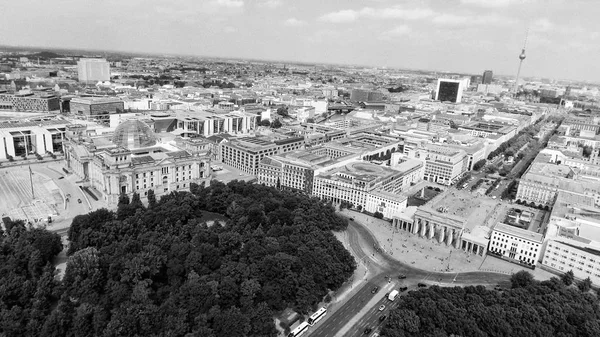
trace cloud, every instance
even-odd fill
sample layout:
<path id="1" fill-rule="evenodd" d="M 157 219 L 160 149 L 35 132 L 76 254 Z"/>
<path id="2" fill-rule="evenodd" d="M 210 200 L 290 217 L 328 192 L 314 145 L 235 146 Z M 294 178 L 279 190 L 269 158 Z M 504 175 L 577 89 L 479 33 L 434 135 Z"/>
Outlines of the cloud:
<path id="1" fill-rule="evenodd" d="M 285 26 L 296 27 L 301 26 L 306 24 L 306 22 L 292 17 L 293 18 L 289 18 L 283 22 Z"/>
<path id="2" fill-rule="evenodd" d="M 229 8 L 239 8 L 244 6 L 244 4 L 243 0 L 217 0 L 215 1 L 216 5 Z"/>
<path id="3" fill-rule="evenodd" d="M 416 20 L 423 19 L 434 15 L 435 14 L 431 9 L 425 8 L 404 8 L 400 6 L 394 6 L 386 8 L 377 8 L 365 7 L 359 10 L 355 10 L 347 9 L 329 13 L 324 15 L 319 18 L 320 21 L 335 23 L 342 23 L 353 22 L 360 18 L 383 19 L 393 19 Z"/>
<path id="4" fill-rule="evenodd" d="M 530 29 L 535 32 L 547 32 L 553 30 L 555 26 L 549 19 L 545 18 L 541 18 L 534 21 Z"/>
<path id="5" fill-rule="evenodd" d="M 282 0 L 263 0 L 257 3 L 257 5 L 261 7 L 274 8 L 278 7 L 282 5 Z"/>
<path id="6" fill-rule="evenodd" d="M 493 14 L 485 15 L 467 15 L 445 14 L 440 14 L 435 16 L 432 20 L 433 23 L 441 26 L 454 27 L 479 26 L 496 26 L 509 25 L 514 23 L 514 20 L 510 18 Z"/>
<path id="7" fill-rule="evenodd" d="M 381 34 L 380 38 L 378 39 L 385 40 L 391 40 L 395 38 L 403 36 L 408 34 L 412 31 L 410 27 L 406 25 L 398 25 L 392 29 Z"/>
<path id="8" fill-rule="evenodd" d="M 328 13 L 320 17 L 319 20 L 322 21 L 334 23 L 341 23 L 352 22 L 358 19 L 359 16 L 359 12 L 352 10 L 340 10 L 342 11 Z"/>
<path id="9" fill-rule="evenodd" d="M 495 8 L 506 7 L 516 3 L 522 4 L 527 1 L 525 0 L 460 0 L 461 3 L 467 5 L 472 5 L 482 7 L 491 8 Z"/>

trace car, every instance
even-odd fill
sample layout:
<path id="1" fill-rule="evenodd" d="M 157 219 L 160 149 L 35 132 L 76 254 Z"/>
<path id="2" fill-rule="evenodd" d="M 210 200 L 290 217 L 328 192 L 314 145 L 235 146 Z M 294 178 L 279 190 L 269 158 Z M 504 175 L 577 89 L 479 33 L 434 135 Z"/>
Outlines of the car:
<path id="1" fill-rule="evenodd" d="M 354 221 L 354 218 L 352 217 L 349 218 L 350 221 Z"/>
<path id="2" fill-rule="evenodd" d="M 400 287 L 399 290 L 400 292 L 404 292 L 404 291 L 408 290 L 408 287 L 404 286 L 405 287 Z"/>
<path id="3" fill-rule="evenodd" d="M 492 196 L 492 199 L 496 199 L 498 197 L 496 196 Z"/>
<path id="4" fill-rule="evenodd" d="M 423 283 L 418 283 L 418 287 L 420 288 L 424 288 L 427 287 L 427 284 Z"/>
<path id="5" fill-rule="evenodd" d="M 380 287 L 376 286 L 372 289 L 371 293 L 374 294 L 378 292 L 379 288 Z"/>
<path id="6" fill-rule="evenodd" d="M 382 304 L 379 308 L 379 311 L 383 311 L 385 309 L 385 305 Z"/>
<path id="7" fill-rule="evenodd" d="M 371 334 L 372 328 L 368 327 L 366 328 L 365 329 L 363 333 L 366 335 L 368 335 L 370 332 Z"/>
<path id="8" fill-rule="evenodd" d="M 398 277 L 398 279 L 405 279 L 408 277 L 406 275 L 402 274 L 401 273 Z"/>
<path id="9" fill-rule="evenodd" d="M 77 199 L 78 203 L 82 203 L 81 199 Z"/>
<path id="10" fill-rule="evenodd" d="M 385 315 L 383 315 L 379 317 L 379 321 L 382 322 L 388 317 Z"/>

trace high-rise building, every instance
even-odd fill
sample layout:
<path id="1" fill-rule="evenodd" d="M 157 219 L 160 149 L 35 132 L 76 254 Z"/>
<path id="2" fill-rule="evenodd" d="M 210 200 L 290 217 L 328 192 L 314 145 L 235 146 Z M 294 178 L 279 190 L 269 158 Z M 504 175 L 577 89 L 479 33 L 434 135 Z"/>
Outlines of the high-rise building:
<path id="1" fill-rule="evenodd" d="M 485 70 L 482 77 L 482 84 L 491 84 L 493 76 L 493 74 L 492 70 Z"/>
<path id="2" fill-rule="evenodd" d="M 437 87 L 436 92 L 435 99 L 441 101 L 447 101 L 456 103 L 460 103 L 465 86 L 465 82 L 461 80 L 445 79 L 438 79 Z"/>
<path id="3" fill-rule="evenodd" d="M 100 81 L 106 81 L 110 80 L 110 67 L 109 63 L 105 59 L 93 58 L 81 58 L 78 62 L 78 79 L 80 82 L 91 83 L 96 83 Z"/>

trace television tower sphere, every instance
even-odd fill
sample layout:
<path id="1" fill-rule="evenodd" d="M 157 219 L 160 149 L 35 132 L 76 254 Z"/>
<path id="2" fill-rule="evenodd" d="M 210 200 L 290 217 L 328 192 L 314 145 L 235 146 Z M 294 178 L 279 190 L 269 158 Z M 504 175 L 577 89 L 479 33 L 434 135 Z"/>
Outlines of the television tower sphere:
<path id="1" fill-rule="evenodd" d="M 519 58 L 520 60 L 524 60 L 526 57 L 525 53 L 525 49 L 522 49 L 522 52 L 519 56 Z"/>

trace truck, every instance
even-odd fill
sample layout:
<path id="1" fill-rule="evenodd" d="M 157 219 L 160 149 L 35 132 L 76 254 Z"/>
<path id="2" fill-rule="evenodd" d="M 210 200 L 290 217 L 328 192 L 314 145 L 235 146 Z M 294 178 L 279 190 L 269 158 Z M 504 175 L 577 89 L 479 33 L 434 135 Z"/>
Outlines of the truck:
<path id="1" fill-rule="evenodd" d="M 395 299 L 399 293 L 399 291 L 397 290 L 393 290 L 388 296 L 388 298 L 390 301 L 394 301 Z"/>

